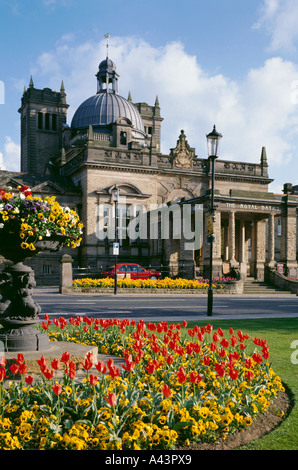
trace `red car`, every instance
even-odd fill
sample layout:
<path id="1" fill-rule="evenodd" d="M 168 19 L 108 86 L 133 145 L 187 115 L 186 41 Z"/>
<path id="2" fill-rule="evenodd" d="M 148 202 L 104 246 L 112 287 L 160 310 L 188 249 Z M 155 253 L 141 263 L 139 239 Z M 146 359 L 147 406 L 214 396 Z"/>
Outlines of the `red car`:
<path id="1" fill-rule="evenodd" d="M 154 270 L 148 270 L 144 268 L 137 264 L 131 263 L 121 263 L 117 265 L 117 278 L 122 279 L 122 278 L 139 279 L 161 279 L 161 273 Z M 107 268 L 103 271 L 103 277 L 114 278 L 115 268 L 116 267 L 112 266 Z"/>

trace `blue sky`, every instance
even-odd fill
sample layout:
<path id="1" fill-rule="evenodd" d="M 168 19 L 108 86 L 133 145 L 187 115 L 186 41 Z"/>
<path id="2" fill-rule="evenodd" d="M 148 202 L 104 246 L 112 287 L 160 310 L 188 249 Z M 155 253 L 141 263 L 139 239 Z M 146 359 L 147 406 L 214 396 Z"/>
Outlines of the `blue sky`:
<path id="1" fill-rule="evenodd" d="M 167 153 L 175 144 L 182 128 L 185 132 L 189 143 L 199 157 L 206 158 L 206 133 L 211 131 L 214 123 L 223 135 L 220 158 L 259 163 L 262 145 L 266 147 L 269 165 L 269 176 L 275 180 L 269 190 L 280 192 L 284 182 L 298 183 L 298 63 L 297 46 L 298 0 L 188 0 L 108 0 L 0 0 L 0 33 L 1 39 L 0 60 L 0 169 L 19 171 L 20 134 L 18 110 L 24 86 L 28 87 L 31 74 L 36 88 L 49 87 L 58 91 L 63 79 L 69 104 L 68 123 L 81 102 L 96 92 L 96 74 L 98 65 L 106 53 L 105 33 L 110 33 L 109 57 L 116 63 L 119 76 L 119 93 L 126 98 L 131 91 L 133 102 L 144 101 L 152 105 L 158 96 L 164 120 L 162 130 L 162 152 Z"/>

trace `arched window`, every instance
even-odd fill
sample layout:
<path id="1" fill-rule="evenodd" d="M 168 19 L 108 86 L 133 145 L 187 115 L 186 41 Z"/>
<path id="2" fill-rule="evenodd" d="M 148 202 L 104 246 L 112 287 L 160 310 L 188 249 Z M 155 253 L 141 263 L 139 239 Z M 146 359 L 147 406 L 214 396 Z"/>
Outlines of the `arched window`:
<path id="1" fill-rule="evenodd" d="M 120 144 L 122 145 L 126 145 L 127 143 L 127 133 L 123 131 L 121 131 L 120 134 Z"/>

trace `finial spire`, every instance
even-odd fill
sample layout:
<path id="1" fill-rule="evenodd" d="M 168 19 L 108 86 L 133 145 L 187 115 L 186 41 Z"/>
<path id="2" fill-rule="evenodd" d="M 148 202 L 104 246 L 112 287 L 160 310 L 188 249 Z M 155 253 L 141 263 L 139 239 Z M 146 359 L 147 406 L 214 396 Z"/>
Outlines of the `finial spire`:
<path id="1" fill-rule="evenodd" d="M 34 87 L 32 76 L 31 74 L 30 79 L 29 87 L 32 88 Z"/>
<path id="2" fill-rule="evenodd" d="M 110 34 L 108 33 L 103 36 L 106 38 L 107 42 L 106 48 L 107 48 L 106 58 L 108 59 L 108 51 L 109 45 L 108 40 L 109 42 Z"/>

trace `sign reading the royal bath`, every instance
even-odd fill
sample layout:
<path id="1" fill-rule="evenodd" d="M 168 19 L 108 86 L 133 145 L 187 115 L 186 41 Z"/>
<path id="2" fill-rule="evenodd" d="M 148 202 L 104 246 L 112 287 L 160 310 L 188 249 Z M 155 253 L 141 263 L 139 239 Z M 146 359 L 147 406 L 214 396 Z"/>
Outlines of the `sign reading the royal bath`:
<path id="1" fill-rule="evenodd" d="M 260 211 L 278 211 L 279 207 L 271 205 L 260 204 L 240 203 L 226 203 L 226 207 L 230 209 L 246 210 L 251 211 L 255 211 L 253 210 Z"/>

